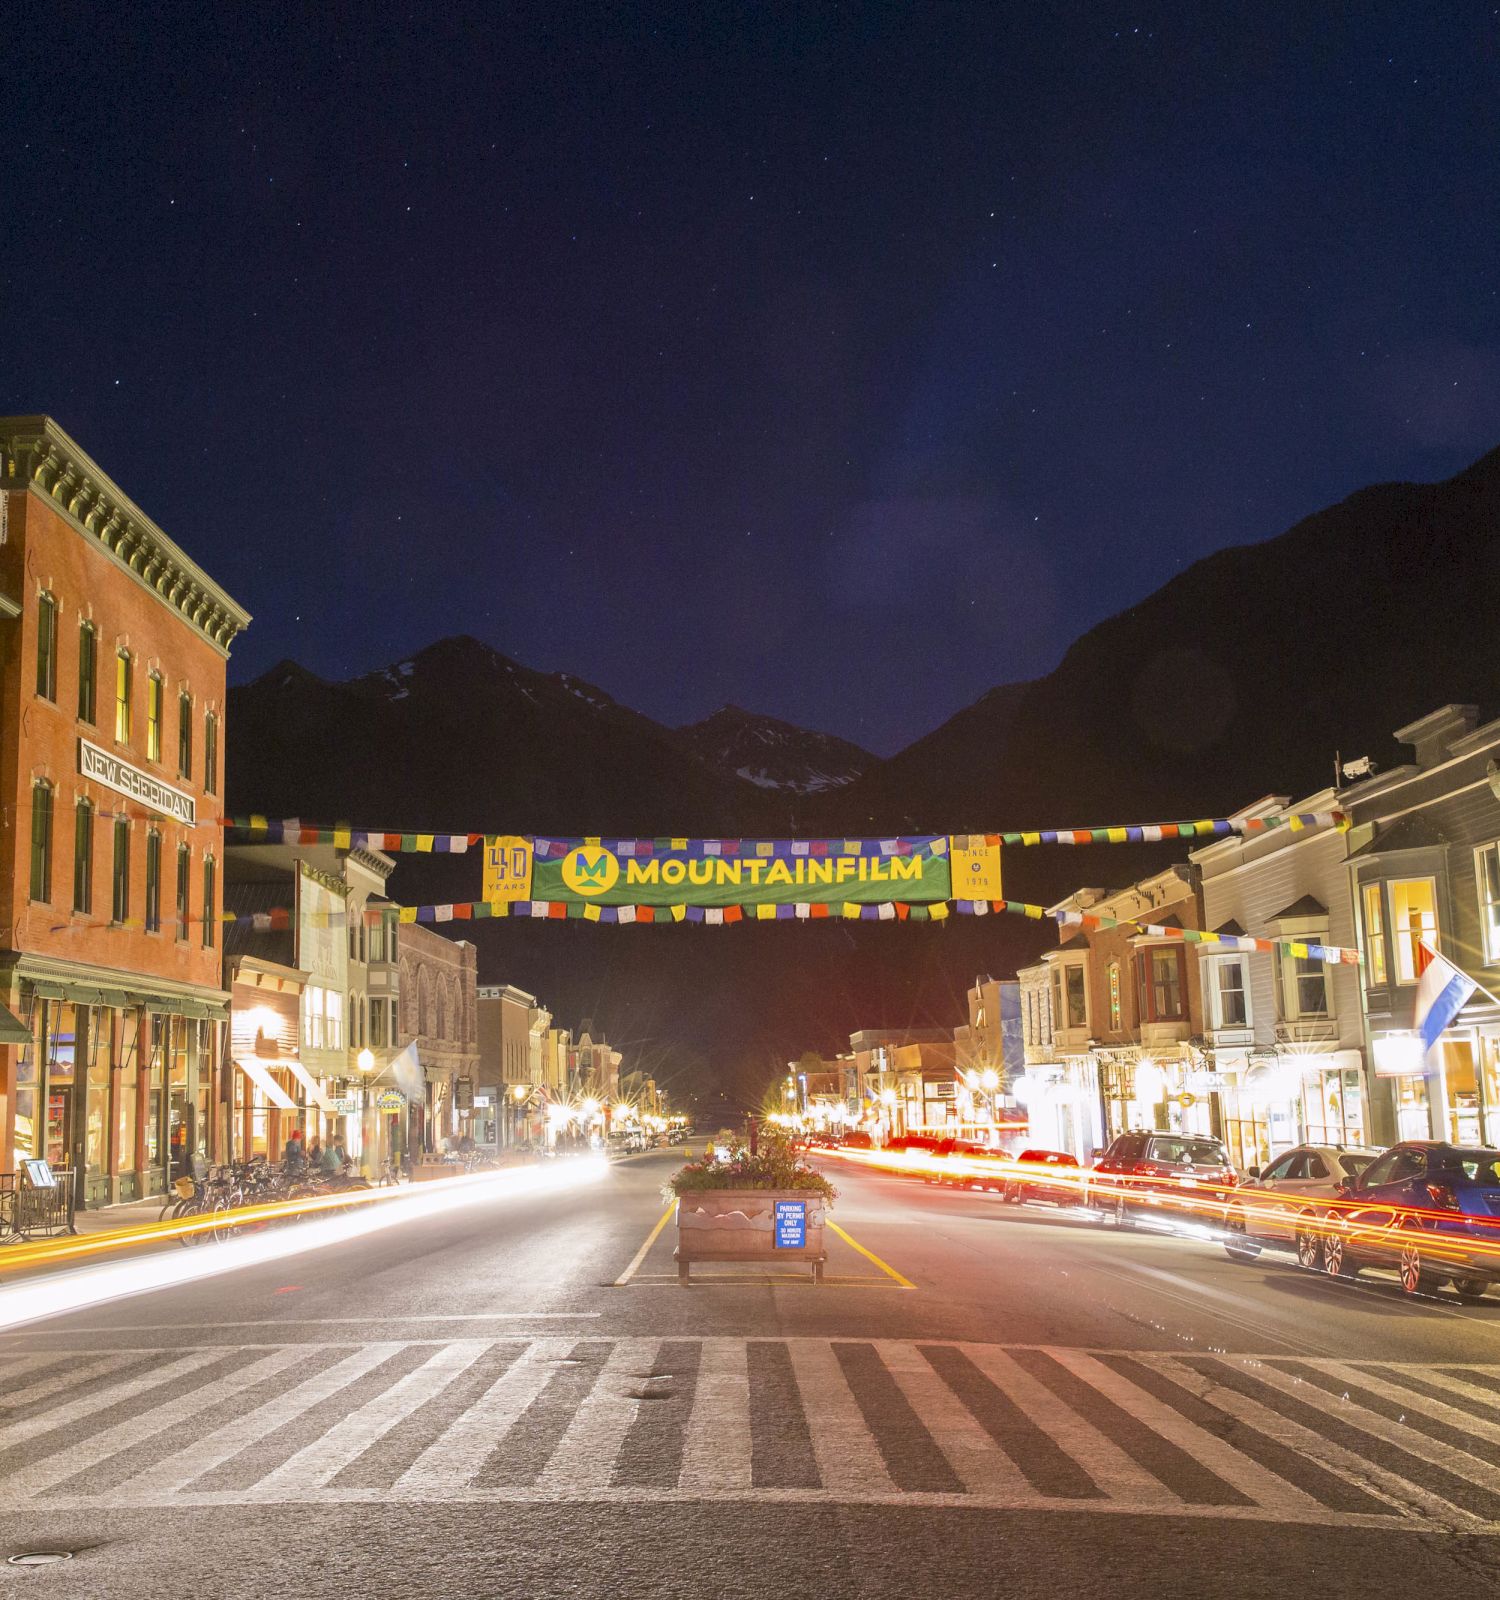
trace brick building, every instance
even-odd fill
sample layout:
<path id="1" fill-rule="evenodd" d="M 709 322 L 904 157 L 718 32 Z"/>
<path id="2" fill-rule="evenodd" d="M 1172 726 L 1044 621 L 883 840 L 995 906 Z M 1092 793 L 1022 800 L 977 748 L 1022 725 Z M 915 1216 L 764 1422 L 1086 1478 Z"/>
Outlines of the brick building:
<path id="1" fill-rule="evenodd" d="M 130 500 L 56 423 L 45 417 L 0 418 L 0 753 L 0 998 L 10 1015 L 0 1019 L 0 1172 L 35 1154 L 72 1169 L 80 1202 L 93 1205 L 159 1192 L 168 1180 L 169 1149 L 209 1155 L 224 1138 L 222 1036 L 228 1013 L 219 946 L 223 846 L 221 825 L 226 655 L 250 617 Z"/>
<path id="2" fill-rule="evenodd" d="M 429 1150 L 460 1133 L 460 1118 L 466 1126 L 477 1084 L 479 1061 L 477 1010 L 477 953 L 472 943 L 447 939 L 424 925 L 409 922 L 391 930 L 398 941 L 401 1006 L 401 1046 L 415 1042 L 425 1078 L 424 1143 Z"/>

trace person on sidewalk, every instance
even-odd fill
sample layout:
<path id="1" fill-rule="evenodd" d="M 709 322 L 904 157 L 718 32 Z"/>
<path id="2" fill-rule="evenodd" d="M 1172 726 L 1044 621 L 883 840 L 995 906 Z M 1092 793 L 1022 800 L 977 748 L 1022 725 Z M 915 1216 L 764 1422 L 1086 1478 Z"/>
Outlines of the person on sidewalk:
<path id="1" fill-rule="evenodd" d="M 293 1129 L 285 1147 L 283 1159 L 284 1170 L 288 1177 L 297 1178 L 306 1174 L 307 1158 L 300 1129 Z"/>

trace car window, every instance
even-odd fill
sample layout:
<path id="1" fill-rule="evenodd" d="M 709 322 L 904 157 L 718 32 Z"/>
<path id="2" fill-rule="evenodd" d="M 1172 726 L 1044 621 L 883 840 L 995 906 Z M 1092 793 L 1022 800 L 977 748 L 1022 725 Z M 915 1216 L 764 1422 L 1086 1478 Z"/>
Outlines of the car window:
<path id="1" fill-rule="evenodd" d="M 1215 1140 L 1188 1136 L 1159 1136 L 1151 1140 L 1150 1159 L 1172 1165 L 1214 1166 L 1227 1164 L 1227 1157 L 1222 1145 Z"/>
<path id="2" fill-rule="evenodd" d="M 1456 1149 L 1434 1153 L 1434 1164 L 1445 1176 L 1455 1181 L 1483 1186 L 1500 1186 L 1500 1152 L 1484 1149 Z"/>
<path id="3" fill-rule="evenodd" d="M 1304 1158 L 1305 1171 L 1302 1175 L 1308 1179 L 1317 1180 L 1327 1179 L 1332 1175 L 1329 1167 L 1322 1155 L 1316 1152 L 1310 1151 L 1305 1153 Z"/>
<path id="4" fill-rule="evenodd" d="M 1295 1152 L 1284 1155 L 1263 1170 L 1262 1179 L 1266 1181 L 1282 1181 L 1292 1176 L 1292 1167 L 1298 1162 L 1299 1158 Z"/>
<path id="5" fill-rule="evenodd" d="M 1364 1187 L 1370 1187 L 1404 1182 L 1426 1172 L 1427 1163 L 1425 1151 L 1418 1149 L 1406 1149 L 1398 1148 L 1392 1150 L 1371 1165 L 1364 1176 Z"/>
<path id="6" fill-rule="evenodd" d="M 1340 1152 L 1339 1161 L 1346 1175 L 1353 1177 L 1365 1172 L 1377 1158 L 1373 1155 L 1365 1153 Z"/>

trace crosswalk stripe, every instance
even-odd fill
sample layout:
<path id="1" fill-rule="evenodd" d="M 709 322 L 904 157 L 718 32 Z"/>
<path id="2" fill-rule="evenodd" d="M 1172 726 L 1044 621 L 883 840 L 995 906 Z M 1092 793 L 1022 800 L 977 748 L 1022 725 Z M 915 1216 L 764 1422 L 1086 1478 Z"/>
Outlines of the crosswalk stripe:
<path id="1" fill-rule="evenodd" d="M 1463 1410 L 1415 1390 L 1393 1383 L 1374 1373 L 1362 1370 L 1346 1363 L 1319 1363 L 1323 1371 L 1352 1387 L 1365 1389 L 1399 1404 L 1413 1414 L 1419 1413 L 1493 1443 L 1500 1443 L 1500 1425 L 1485 1420 L 1471 1411 Z"/>
<path id="2" fill-rule="evenodd" d="M 11 1374 L 0 1375 L 0 1382 L 6 1385 L 0 1396 L 0 1410 L 16 1409 L 32 1404 L 54 1393 L 87 1383 L 100 1376 L 140 1362 L 142 1357 L 136 1352 L 127 1352 L 89 1359 L 64 1366 L 58 1371 L 56 1363 L 61 1357 L 54 1357 L 42 1371 L 52 1374 L 38 1381 L 13 1389 L 9 1387 Z"/>
<path id="3" fill-rule="evenodd" d="M 1386 1469 L 1369 1456 L 1358 1455 L 1274 1409 L 1229 1388 L 1187 1366 L 1167 1360 L 1159 1366 L 1191 1392 L 1206 1395 L 1214 1405 L 1251 1428 L 1310 1458 L 1331 1475 L 1404 1511 L 1443 1523 L 1457 1517 L 1471 1523 L 1481 1520 L 1408 1479 Z M 1274 1370 L 1262 1364 L 1257 1366 L 1253 1377 L 1262 1384 L 1274 1377 Z M 1299 1400 L 1307 1399 L 1301 1391 L 1289 1379 L 1284 1387 Z"/>
<path id="4" fill-rule="evenodd" d="M 120 1485 L 119 1492 L 126 1500 L 180 1490 L 215 1469 L 355 1381 L 403 1348 L 400 1343 L 388 1342 L 363 1346 L 326 1368 L 217 1429 Z"/>
<path id="5" fill-rule="evenodd" d="M 0 1427 L 0 1448 L 8 1448 L 106 1410 L 118 1404 L 136 1399 L 232 1352 L 222 1348 L 192 1350 L 165 1364 L 62 1405 Z"/>
<path id="6" fill-rule="evenodd" d="M 626 1338 L 617 1341 L 538 1477 L 537 1488 L 555 1491 L 606 1487 L 612 1480 L 616 1460 L 641 1402 L 624 1393 L 625 1384 L 633 1374 L 639 1382 L 650 1372 L 659 1343 L 656 1339 Z"/>
<path id="7" fill-rule="evenodd" d="M 550 1363 L 564 1358 L 574 1342 L 571 1338 L 533 1341 L 495 1381 L 469 1410 L 454 1420 L 421 1454 L 396 1481 L 393 1490 L 434 1494 L 459 1490 L 471 1481 L 520 1415 L 544 1389 L 556 1370 Z"/>
<path id="8" fill-rule="evenodd" d="M 329 1483 L 342 1469 L 362 1455 L 394 1427 L 456 1379 L 491 1346 L 489 1340 L 463 1340 L 438 1347 L 426 1361 L 356 1409 L 256 1483 L 255 1492 L 317 1489 Z"/>
<path id="9" fill-rule="evenodd" d="M 874 1346 L 911 1406 L 967 1491 L 985 1496 L 1024 1493 L 1029 1487 L 1018 1466 L 996 1443 L 914 1344 L 879 1339 Z"/>
<path id="10" fill-rule="evenodd" d="M 1177 1505 L 1183 1503 L 1164 1484 L 1017 1362 L 1010 1354 L 998 1348 L 972 1346 L 965 1353 L 999 1387 L 1009 1394 L 1075 1460 L 1086 1464 L 1089 1474 L 1108 1497 L 1146 1505 Z"/>
<path id="11" fill-rule="evenodd" d="M 940 1340 L 635 1336 L 579 1342 L 574 1338 L 381 1340 L 358 1344 L 271 1343 L 63 1354 L 0 1364 L 0 1400 L 18 1414 L 0 1432 L 14 1471 L 0 1470 L 0 1507 L 507 1502 L 734 1499 L 1077 1509 L 1461 1532 L 1500 1529 L 1500 1418 L 1476 1367 L 1089 1351 Z"/>
<path id="12" fill-rule="evenodd" d="M 1493 1389 L 1466 1381 L 1451 1371 L 1434 1367 L 1423 1367 L 1420 1372 L 1420 1381 L 1424 1384 L 1444 1391 L 1452 1395 L 1455 1401 L 1466 1402 L 1472 1407 L 1482 1407 L 1493 1415 L 1500 1416 L 1500 1393 Z"/>
<path id="13" fill-rule="evenodd" d="M 272 1351 L 207 1384 L 200 1385 L 158 1407 L 140 1413 L 8 1475 L 6 1482 L 7 1493 L 20 1497 L 33 1496 L 160 1433 L 187 1422 L 199 1414 L 277 1374 L 302 1357 L 293 1346 Z"/>
<path id="14" fill-rule="evenodd" d="M 831 1344 L 800 1340 L 788 1342 L 793 1370 L 812 1441 L 814 1456 L 824 1488 L 846 1495 L 895 1495 L 898 1491 L 887 1470 L 884 1459 L 852 1393 Z"/>
<path id="15" fill-rule="evenodd" d="M 1320 1509 L 1318 1500 L 1183 1416 L 1093 1356 L 1079 1351 L 1053 1350 L 1052 1358 L 1111 1400 L 1157 1435 L 1167 1439 L 1262 1508 L 1295 1515 Z"/>
<path id="16" fill-rule="evenodd" d="M 702 1342 L 693 1403 L 685 1429 L 680 1480 L 716 1490 L 748 1490 L 752 1481 L 752 1438 L 749 1413 L 748 1352 L 745 1340 L 730 1338 L 705 1338 Z"/>
<path id="17" fill-rule="evenodd" d="M 1494 1472 L 1491 1464 L 1447 1444 L 1439 1444 L 1423 1434 L 1356 1404 L 1341 1404 L 1338 1397 L 1291 1374 L 1268 1365 L 1256 1371 L 1259 1380 L 1299 1401 L 1379 1439 L 1452 1476 L 1481 1483 Z M 1467 1517 L 1475 1514 L 1444 1497 L 1443 1502 Z"/>

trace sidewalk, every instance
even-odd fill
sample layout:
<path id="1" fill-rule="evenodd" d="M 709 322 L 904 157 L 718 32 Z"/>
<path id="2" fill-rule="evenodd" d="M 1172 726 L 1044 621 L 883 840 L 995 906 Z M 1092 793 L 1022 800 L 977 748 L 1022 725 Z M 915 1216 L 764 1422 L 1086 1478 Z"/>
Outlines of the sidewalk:
<path id="1" fill-rule="evenodd" d="M 145 1200 L 118 1204 L 98 1209 L 76 1211 L 74 1219 L 75 1231 L 81 1235 L 111 1232 L 117 1229 L 154 1224 L 160 1219 L 163 1210 L 169 1203 L 171 1197 L 159 1196 Z"/>

